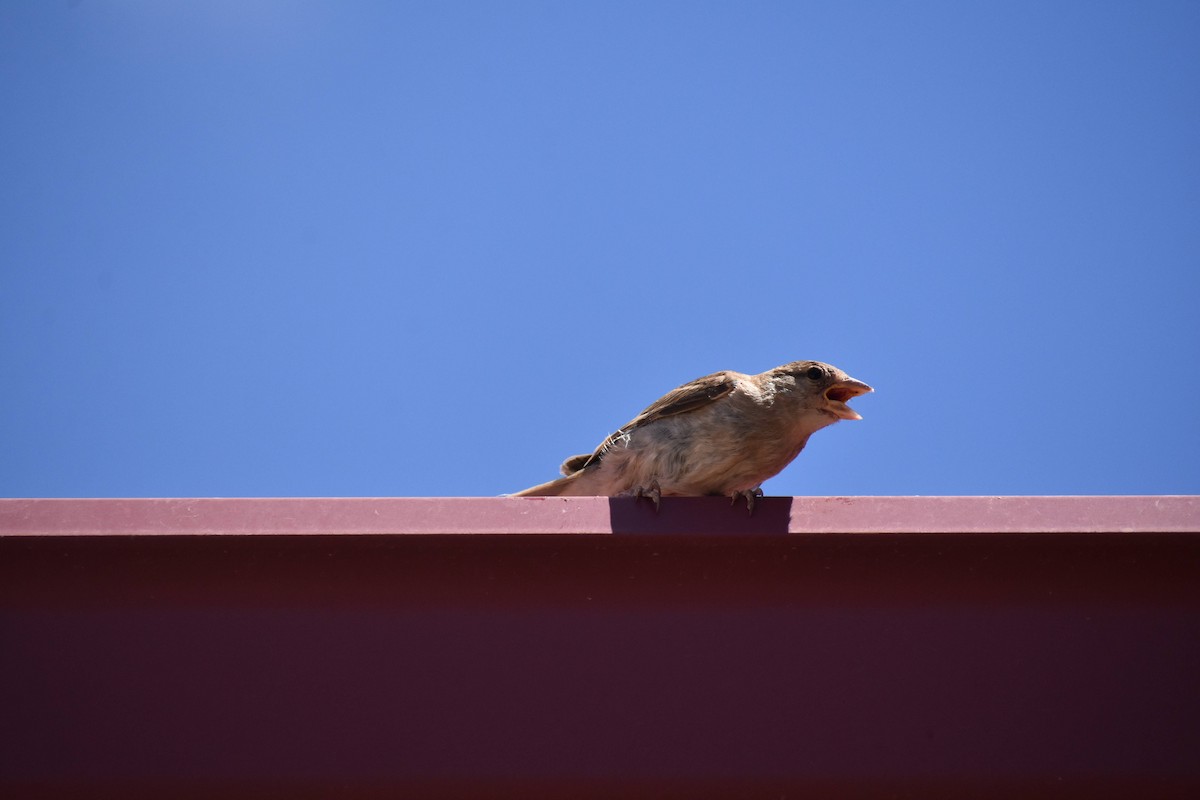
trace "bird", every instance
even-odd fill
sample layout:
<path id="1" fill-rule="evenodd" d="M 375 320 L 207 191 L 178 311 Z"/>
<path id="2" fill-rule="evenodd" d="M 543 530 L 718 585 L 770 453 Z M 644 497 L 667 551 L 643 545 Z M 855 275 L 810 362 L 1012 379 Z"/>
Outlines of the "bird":
<path id="1" fill-rule="evenodd" d="M 762 492 L 761 484 L 784 469 L 803 449 L 812 433 L 841 420 L 861 420 L 861 415 L 847 405 L 848 400 L 875 390 L 828 363 L 807 360 L 791 362 L 755 375 L 723 370 L 691 381 L 667 393 L 605 439 L 593 452 L 569 457 L 560 468 L 563 477 L 514 493 L 512 497 L 585 496 L 628 496 L 651 499 L 657 512 L 664 496 L 728 495 L 733 505 L 743 498 L 751 515 Z"/>

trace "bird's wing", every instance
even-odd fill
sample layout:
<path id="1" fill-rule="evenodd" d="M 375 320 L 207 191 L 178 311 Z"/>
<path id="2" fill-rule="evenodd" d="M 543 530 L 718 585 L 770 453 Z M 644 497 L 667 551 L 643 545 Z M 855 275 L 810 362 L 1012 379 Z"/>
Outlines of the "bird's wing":
<path id="1" fill-rule="evenodd" d="M 627 424 L 604 440 L 586 460 L 578 455 L 564 463 L 564 468 L 570 465 L 580 469 L 599 460 L 607 449 L 615 442 L 635 429 L 666 417 L 692 412 L 712 404 L 733 391 L 739 374 L 731 371 L 723 371 L 696 379 L 673 390 L 654 402 Z"/>
<path id="2" fill-rule="evenodd" d="M 645 409 L 624 428 L 625 432 L 662 418 L 690 412 L 709 405 L 732 391 L 739 374 L 728 371 L 721 371 L 692 381 L 671 391 Z"/>

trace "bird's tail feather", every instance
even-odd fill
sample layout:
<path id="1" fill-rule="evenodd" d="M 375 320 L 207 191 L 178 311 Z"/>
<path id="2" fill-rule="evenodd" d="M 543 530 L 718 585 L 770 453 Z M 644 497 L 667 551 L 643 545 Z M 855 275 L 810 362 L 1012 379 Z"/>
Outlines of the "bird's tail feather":
<path id="1" fill-rule="evenodd" d="M 561 496 L 575 494 L 572 490 L 574 484 L 581 473 L 576 473 L 511 494 L 512 497 Z"/>
<path id="2" fill-rule="evenodd" d="M 565 476 L 569 476 L 579 471 L 592 462 L 595 454 L 589 453 L 584 454 L 576 455 L 569 458 L 564 461 L 560 468 L 560 472 Z"/>

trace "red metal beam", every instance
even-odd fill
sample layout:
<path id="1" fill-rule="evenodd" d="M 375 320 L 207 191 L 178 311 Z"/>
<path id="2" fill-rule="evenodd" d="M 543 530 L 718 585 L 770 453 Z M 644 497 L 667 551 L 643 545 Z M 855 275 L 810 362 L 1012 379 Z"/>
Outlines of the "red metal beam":
<path id="1" fill-rule="evenodd" d="M 820 796 L 1200 796 L 1200 499 L 1193 497 L 1095 498 L 768 498 L 751 519 L 721 498 L 666 498 L 661 513 L 625 498 L 0 500 L 0 796 L 135 796 L 683 796 L 813 794 Z"/>
<path id="2" fill-rule="evenodd" d="M 704 534 L 767 533 L 965 533 L 1200 532 L 1200 496 L 1073 496 L 1069 497 L 822 497 L 764 498 L 752 519 L 722 498 L 666 498 L 657 515 L 649 502 L 604 498 L 227 498 L 145 499 L 0 499 L 0 535 L 253 534 L 598 534 L 631 532 Z"/>

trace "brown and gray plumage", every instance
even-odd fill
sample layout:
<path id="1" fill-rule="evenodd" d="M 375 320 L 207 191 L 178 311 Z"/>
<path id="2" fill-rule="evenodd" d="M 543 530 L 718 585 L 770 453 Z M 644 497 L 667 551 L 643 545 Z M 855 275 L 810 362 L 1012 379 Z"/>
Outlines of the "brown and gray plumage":
<path id="1" fill-rule="evenodd" d="M 856 420 L 862 417 L 845 404 L 851 398 L 874 390 L 831 365 L 813 361 L 796 361 L 753 376 L 726 370 L 694 380 L 666 394 L 605 440 L 592 453 L 571 457 L 562 464 L 562 478 L 518 492 L 512 496 L 606 496 L 627 495 L 651 497 L 657 507 L 661 496 L 722 495 L 745 498 L 752 513 L 763 482 L 778 473 L 798 455 L 814 432 L 842 419 Z"/>

